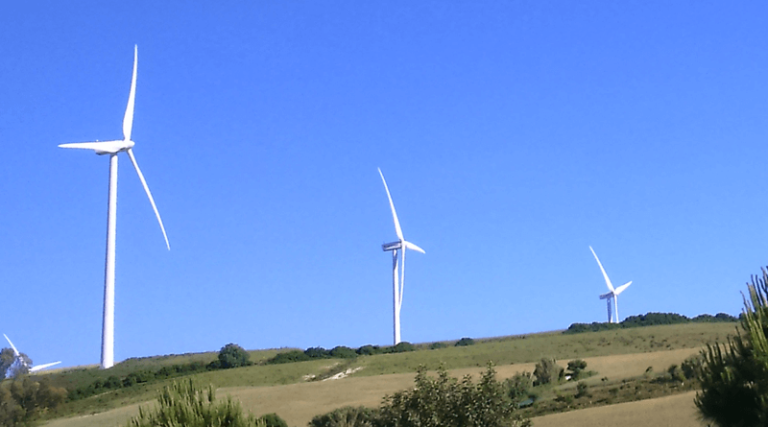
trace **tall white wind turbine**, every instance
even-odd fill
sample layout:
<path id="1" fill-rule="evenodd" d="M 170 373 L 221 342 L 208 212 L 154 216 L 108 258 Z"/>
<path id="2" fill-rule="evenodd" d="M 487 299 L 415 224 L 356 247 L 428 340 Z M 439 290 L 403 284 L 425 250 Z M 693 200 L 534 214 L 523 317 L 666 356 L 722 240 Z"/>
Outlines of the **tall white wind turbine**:
<path id="1" fill-rule="evenodd" d="M 402 231 L 388 187 L 380 168 L 379 172 L 385 187 L 392 212 L 394 221 L 395 229 L 398 239 L 396 242 L 384 244 L 382 246 L 383 251 L 393 251 L 393 291 L 394 307 L 393 311 L 394 331 L 394 345 L 396 345 L 401 341 L 400 336 L 400 311 L 401 309 L 404 285 L 405 259 L 406 249 L 411 249 L 425 254 L 425 251 L 416 245 L 404 239 Z M 398 252 L 400 252 L 401 258 L 400 275 L 398 279 Z"/>
<path id="2" fill-rule="evenodd" d="M 134 63 L 129 98 L 123 122 L 123 140 L 102 141 L 62 144 L 58 147 L 93 150 L 97 155 L 109 154 L 110 159 L 109 180 L 107 243 L 105 277 L 101 362 L 101 369 L 108 369 L 114 365 L 114 297 L 116 220 L 118 153 L 126 152 L 131 161 L 145 190 L 163 233 L 168 250 L 170 250 L 169 242 L 159 213 L 145 179 L 138 165 L 132 150 L 135 143 L 131 138 L 133 121 L 137 73 L 137 45 L 134 52 Z"/>
<path id="3" fill-rule="evenodd" d="M 3 334 L 3 335 L 10 345 L 14 353 L 14 355 L 19 362 L 19 363 L 28 368 L 28 372 L 33 373 L 47 368 L 61 363 L 60 361 L 56 362 L 39 365 L 33 366 L 32 367 L 28 366 L 27 361 L 23 357 L 8 337 L 7 335 Z"/>
<path id="4" fill-rule="evenodd" d="M 617 296 L 622 293 L 625 289 L 631 285 L 632 280 L 617 288 L 614 288 L 607 274 L 595 252 L 590 245 L 590 249 L 598 264 L 606 282 L 609 292 L 604 294 L 600 295 L 600 299 L 605 299 L 607 303 L 608 315 L 608 323 L 619 323 L 618 307 L 617 302 Z M 611 299 L 613 302 L 615 320 L 612 319 L 611 312 Z"/>

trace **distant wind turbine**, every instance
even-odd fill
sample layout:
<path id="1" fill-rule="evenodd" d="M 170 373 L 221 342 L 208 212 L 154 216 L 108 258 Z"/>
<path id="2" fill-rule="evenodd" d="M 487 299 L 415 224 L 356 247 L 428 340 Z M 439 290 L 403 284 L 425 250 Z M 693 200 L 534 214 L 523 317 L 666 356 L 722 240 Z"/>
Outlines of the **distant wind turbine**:
<path id="1" fill-rule="evenodd" d="M 168 250 L 170 250 L 169 242 L 159 213 L 145 179 L 138 165 L 132 150 L 135 143 L 131 138 L 134 110 L 137 73 L 137 45 L 134 52 L 134 64 L 129 98 L 123 122 L 123 140 L 118 140 L 60 144 L 60 148 L 71 148 L 92 150 L 99 155 L 109 154 L 110 160 L 108 207 L 108 220 L 104 299 L 102 340 L 101 369 L 108 369 L 114 365 L 114 296 L 115 262 L 116 220 L 118 153 L 126 152 L 132 163 L 144 188 L 162 230 Z"/>
<path id="2" fill-rule="evenodd" d="M 3 335 L 8 342 L 10 344 L 16 358 L 20 364 L 27 368 L 28 368 L 28 372 L 33 373 L 61 363 L 60 361 L 56 362 L 29 367 L 27 361 L 20 353 L 16 348 L 7 335 L 3 334 Z"/>
<path id="3" fill-rule="evenodd" d="M 598 298 L 607 300 L 608 320 L 609 323 L 619 323 L 618 307 L 617 302 L 617 296 L 622 293 L 625 289 L 631 285 L 632 281 L 630 281 L 619 287 L 614 289 L 614 288 L 607 274 L 595 252 L 590 245 L 591 251 L 596 260 L 605 279 L 609 292 L 602 295 Z M 613 304 L 615 317 L 615 322 L 612 318 L 611 313 L 611 300 L 613 300 Z"/>
<path id="4" fill-rule="evenodd" d="M 404 239 L 402 231 L 388 187 L 380 168 L 379 172 L 385 187 L 392 212 L 394 221 L 395 229 L 398 239 L 396 242 L 384 244 L 382 246 L 383 251 L 393 251 L 393 291 L 394 307 L 393 311 L 394 323 L 394 345 L 400 344 L 400 312 L 402 304 L 404 285 L 405 259 L 406 249 L 411 249 L 425 254 L 425 251 L 416 245 Z M 400 276 L 398 279 L 398 251 L 401 255 L 401 265 Z"/>

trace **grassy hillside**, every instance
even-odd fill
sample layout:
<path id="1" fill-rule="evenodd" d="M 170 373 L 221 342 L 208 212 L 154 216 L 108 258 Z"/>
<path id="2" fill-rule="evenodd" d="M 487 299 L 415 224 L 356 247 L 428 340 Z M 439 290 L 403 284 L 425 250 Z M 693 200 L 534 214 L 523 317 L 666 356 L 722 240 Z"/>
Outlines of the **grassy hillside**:
<path id="1" fill-rule="evenodd" d="M 259 391 L 251 407 L 262 414 L 261 407 L 279 407 L 268 403 L 266 396 L 281 396 L 280 401 L 293 401 L 290 395 L 301 396 L 305 393 L 329 396 L 319 390 L 331 382 L 307 382 L 308 375 L 322 376 L 349 368 L 363 368 L 349 378 L 334 383 L 352 386 L 350 395 L 365 396 L 363 389 L 370 389 L 370 404 L 375 407 L 383 395 L 411 386 L 412 374 L 420 364 L 434 369 L 441 364 L 459 374 L 482 367 L 490 360 L 498 366 L 499 372 L 511 375 L 516 371 L 533 370 L 532 363 L 545 356 L 554 357 L 563 362 L 572 359 L 624 355 L 638 360 L 640 368 L 632 369 L 621 375 L 633 376 L 641 375 L 652 359 L 659 359 L 659 354 L 672 356 L 674 360 L 655 369 L 664 370 L 670 363 L 679 363 L 683 359 L 676 350 L 689 354 L 709 342 L 722 341 L 735 331 L 735 323 L 717 324 L 686 324 L 575 334 L 549 333 L 484 340 L 478 340 L 475 345 L 404 353 L 363 356 L 351 360 L 325 359 L 278 365 L 259 365 L 235 369 L 206 372 L 193 375 L 198 381 L 233 390 L 245 401 L 251 399 L 246 391 Z M 94 413 L 152 400 L 156 392 L 169 381 L 159 381 L 108 392 L 66 404 L 56 415 L 60 417 Z M 58 385 L 84 384 L 91 380 L 111 375 L 124 375 L 134 369 L 158 369 L 163 366 L 187 362 L 193 359 L 205 362 L 215 359 L 215 353 L 175 356 L 129 360 L 108 371 L 85 369 L 48 375 Z M 352 402 L 313 400 L 306 397 L 299 400 L 306 403 L 307 412 L 315 415 Z M 252 352 L 254 360 L 264 360 L 275 355 L 279 350 Z M 291 390 L 286 396 L 277 390 Z M 332 394 L 341 396 L 345 394 L 337 390 Z M 275 409 L 283 417 L 289 416 Z"/>

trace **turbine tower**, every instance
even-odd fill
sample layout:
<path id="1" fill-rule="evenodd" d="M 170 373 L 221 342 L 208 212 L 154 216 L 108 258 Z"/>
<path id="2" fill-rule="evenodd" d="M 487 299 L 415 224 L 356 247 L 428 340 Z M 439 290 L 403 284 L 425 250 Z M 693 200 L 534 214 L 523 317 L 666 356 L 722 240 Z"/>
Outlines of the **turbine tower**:
<path id="1" fill-rule="evenodd" d="M 590 245 L 590 249 L 598 264 L 606 282 L 609 292 L 599 296 L 600 299 L 605 299 L 607 303 L 608 317 L 608 323 L 619 323 L 618 307 L 617 302 L 617 296 L 622 293 L 625 289 L 631 285 L 632 280 L 617 288 L 614 288 L 607 274 L 595 252 Z M 613 300 L 613 310 L 615 317 L 615 322 L 612 318 L 611 311 L 611 300 Z"/>
<path id="2" fill-rule="evenodd" d="M 116 221 L 118 154 L 125 151 L 130 159 L 144 188 L 162 230 L 168 250 L 170 250 L 169 242 L 159 213 L 145 179 L 138 165 L 132 150 L 135 143 L 131 138 L 134 110 L 137 73 L 137 46 L 135 46 L 133 71 L 128 102 L 123 122 L 123 140 L 117 140 L 62 144 L 58 147 L 93 150 L 97 155 L 109 154 L 110 161 L 109 176 L 107 240 L 104 297 L 101 365 L 101 369 L 108 369 L 114 365 L 114 296 L 115 262 Z"/>
<path id="3" fill-rule="evenodd" d="M 60 361 L 56 362 L 39 365 L 30 367 L 25 359 L 16 348 L 7 335 L 3 334 L 3 335 L 8 342 L 10 344 L 16 358 L 20 364 L 27 368 L 29 373 L 33 373 L 61 363 Z"/>
<path id="4" fill-rule="evenodd" d="M 385 187 L 393 216 L 395 228 L 398 240 L 394 242 L 381 245 L 384 251 L 393 251 L 393 297 L 394 345 L 400 344 L 400 312 L 402 303 L 405 267 L 405 257 L 406 249 L 411 249 L 425 254 L 425 251 L 416 245 L 404 239 L 402 231 L 388 187 L 380 168 L 379 172 Z M 400 261 L 400 275 L 398 279 L 398 261 Z M 402 259 L 398 260 L 398 252 L 399 252 Z"/>

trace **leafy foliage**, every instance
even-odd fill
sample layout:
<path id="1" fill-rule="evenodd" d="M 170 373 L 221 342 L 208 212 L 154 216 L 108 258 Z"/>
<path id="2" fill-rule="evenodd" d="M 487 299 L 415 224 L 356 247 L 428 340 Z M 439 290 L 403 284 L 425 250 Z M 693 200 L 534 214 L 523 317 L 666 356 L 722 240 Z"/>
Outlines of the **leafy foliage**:
<path id="1" fill-rule="evenodd" d="M 223 401 L 216 402 L 214 387 L 210 385 L 205 391 L 199 388 L 191 380 L 179 383 L 174 382 L 169 386 L 164 387 L 158 398 L 158 406 L 148 411 L 141 407 L 139 416 L 132 418 L 127 427 L 166 427 L 173 426 L 196 427 L 266 427 L 266 422 L 262 419 L 256 419 L 253 415 L 244 413 L 239 403 L 230 397 Z"/>
<path id="2" fill-rule="evenodd" d="M 564 369 L 560 366 L 559 366 L 554 358 L 543 358 L 535 365 L 535 369 L 533 374 L 536 379 L 533 385 L 542 385 L 558 381 L 564 377 Z"/>
<path id="3" fill-rule="evenodd" d="M 224 346 L 220 351 L 218 355 L 218 360 L 220 364 L 221 368 L 225 369 L 241 367 L 250 365 L 250 355 L 243 348 L 236 344 L 231 343 Z"/>
<path id="4" fill-rule="evenodd" d="M 532 374 L 528 372 L 523 372 L 521 373 L 517 373 L 512 377 L 505 380 L 504 385 L 508 395 L 511 400 L 519 405 L 521 403 L 532 396 L 533 380 Z"/>
<path id="5" fill-rule="evenodd" d="M 719 426 L 762 426 L 768 424 L 768 325 L 768 272 L 763 268 L 762 277 L 754 276 L 748 286 L 749 300 L 744 296 L 744 308 L 737 336 L 722 345 L 718 343 L 709 346 L 702 353 L 702 364 L 696 368 L 701 385 L 701 390 L 695 398 L 695 403 L 704 418 Z"/>
<path id="6" fill-rule="evenodd" d="M 358 407 L 346 406 L 322 415 L 315 416 L 309 423 L 309 427 L 373 427 L 374 423 L 378 416 L 378 410 L 367 408 L 362 406 Z"/>
<path id="7" fill-rule="evenodd" d="M 428 376 L 423 366 L 417 371 L 414 389 L 402 391 L 386 397 L 380 411 L 380 415 L 373 425 L 384 427 L 473 427 L 530 426 L 530 420 L 523 420 L 515 414 L 517 406 L 510 398 L 503 384 L 495 379 L 496 373 L 490 364 L 478 383 L 474 383 L 469 375 L 460 380 L 449 376 L 444 368 L 439 368 L 436 379 Z"/>
<path id="8" fill-rule="evenodd" d="M 338 346 L 333 348 L 330 352 L 330 356 L 336 358 L 353 358 L 357 357 L 357 353 L 352 349 L 348 347 L 342 346 Z"/>
<path id="9" fill-rule="evenodd" d="M 37 382 L 25 377 L 23 380 L 14 380 L 8 389 L 0 387 L 0 425 L 10 427 L 31 425 L 42 415 L 58 407 L 66 398 L 67 393 L 65 389 L 52 386 L 47 379 Z"/>

